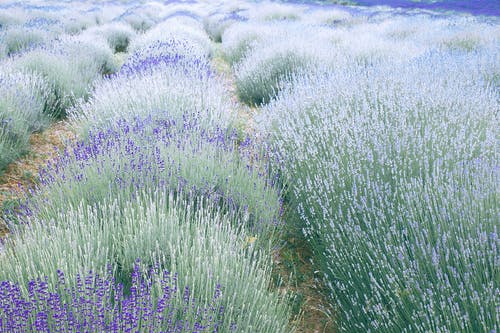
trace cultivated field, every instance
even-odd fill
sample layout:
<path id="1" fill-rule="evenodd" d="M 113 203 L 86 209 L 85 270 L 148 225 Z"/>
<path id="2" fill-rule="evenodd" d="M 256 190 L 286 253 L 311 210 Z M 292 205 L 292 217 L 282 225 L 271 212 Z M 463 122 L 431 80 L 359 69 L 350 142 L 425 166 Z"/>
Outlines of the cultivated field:
<path id="1" fill-rule="evenodd" d="M 0 3 L 0 222 L 2 226 L 0 254 L 0 332 L 246 332 L 250 333 L 329 332 L 500 332 L 500 215 L 499 196 L 500 26 L 498 17 L 428 9 L 351 6 L 318 2 L 289 3 L 238 1 L 6 1 Z"/>

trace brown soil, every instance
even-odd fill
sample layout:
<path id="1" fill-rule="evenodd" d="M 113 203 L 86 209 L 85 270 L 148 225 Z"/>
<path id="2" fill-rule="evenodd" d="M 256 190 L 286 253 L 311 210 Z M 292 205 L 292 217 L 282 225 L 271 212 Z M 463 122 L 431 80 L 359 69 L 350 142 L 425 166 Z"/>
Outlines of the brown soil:
<path id="1" fill-rule="evenodd" d="M 284 282 L 286 289 L 296 295 L 299 308 L 299 312 L 294 319 L 292 323 L 296 329 L 295 333 L 332 333 L 336 332 L 334 324 L 333 311 L 324 297 L 319 273 L 314 271 L 314 267 L 311 263 L 311 254 L 304 240 L 299 240 L 288 234 L 285 238 L 285 246 L 274 255 L 274 270 Z"/>
<path id="2" fill-rule="evenodd" d="M 47 161 L 53 157 L 70 142 L 75 139 L 75 135 L 70 128 L 69 124 L 63 121 L 60 121 L 53 124 L 48 128 L 42 132 L 33 134 L 30 138 L 30 146 L 26 155 L 18 160 L 11 163 L 0 177 L 0 208 L 8 206 L 10 202 L 14 202 L 25 197 L 24 190 L 35 184 L 40 170 L 46 165 Z M 0 237 L 5 235 L 8 231 L 6 224 L 2 220 L 0 211 Z"/>

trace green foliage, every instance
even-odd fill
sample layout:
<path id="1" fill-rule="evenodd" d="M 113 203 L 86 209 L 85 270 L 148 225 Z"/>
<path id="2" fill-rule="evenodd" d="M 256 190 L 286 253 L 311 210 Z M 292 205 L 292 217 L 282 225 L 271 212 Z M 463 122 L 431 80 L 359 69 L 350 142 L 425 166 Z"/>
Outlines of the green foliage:
<path id="1" fill-rule="evenodd" d="M 58 280 L 57 269 L 64 270 L 68 283 L 74 283 L 77 274 L 91 270 L 103 276 L 107 270 L 107 264 L 112 263 L 117 277 L 130 276 L 136 257 L 142 258 L 141 263 L 145 268 L 154 263 L 159 263 L 162 268 L 178 274 L 179 287 L 189 286 L 193 297 L 199 300 L 208 300 L 215 292 L 214 280 L 222 286 L 221 302 L 225 309 L 222 331 L 229 331 L 234 323 L 240 332 L 290 332 L 289 319 L 288 297 L 268 290 L 271 273 L 271 263 L 267 252 L 247 244 L 247 236 L 233 215 L 223 213 L 209 200 L 198 198 L 195 206 L 192 199 L 183 199 L 173 192 L 155 191 L 151 193 L 140 192 L 132 199 L 120 202 L 120 198 L 101 202 L 93 207 L 83 205 L 75 206 L 69 205 L 52 220 L 33 218 L 16 241 L 7 241 L 4 252 L 0 255 L 0 278 L 22 282 L 39 277 L 47 276 L 49 285 L 54 286 Z"/>
<path id="2" fill-rule="evenodd" d="M 9 56 L 15 54 L 42 44 L 49 39 L 49 35 L 47 32 L 37 29 L 29 28 L 14 27 L 7 29 L 4 33 L 0 35 L 0 42 L 5 52 Z"/>
<path id="3" fill-rule="evenodd" d="M 290 79 L 292 75 L 306 68 L 309 64 L 309 59 L 291 50 L 277 50 L 273 48 L 262 50 L 257 49 L 236 67 L 236 79 L 237 93 L 240 99 L 247 104 L 254 105 L 266 104 L 276 95 L 284 84 Z"/>
<path id="4" fill-rule="evenodd" d="M 136 35 L 136 33 L 130 26 L 123 23 L 109 23 L 109 24 L 96 27 L 97 28 L 89 29 L 86 33 L 104 38 L 111 49 L 115 53 L 126 52 L 130 42 Z"/>
<path id="5" fill-rule="evenodd" d="M 323 274 L 328 297 L 338 310 L 338 328 L 342 331 L 424 332 L 436 330 L 476 332 L 495 327 L 495 305 L 498 301 L 498 271 L 493 266 L 498 257 L 496 222 L 498 207 L 495 202 L 498 173 L 493 171 L 498 155 L 494 146 L 497 101 L 490 88 L 483 85 L 481 57 L 436 52 L 422 58 L 400 63 L 379 63 L 370 68 L 354 65 L 345 69 L 298 78 L 269 105 L 261 122 L 278 154 L 284 176 L 290 185 L 291 203 L 314 252 L 314 260 Z"/>
<path id="6" fill-rule="evenodd" d="M 5 65 L 0 75 L 0 170 L 4 170 L 8 164 L 22 155 L 26 150 L 28 146 L 29 137 L 32 132 L 41 130 L 49 123 L 49 117 L 44 112 L 45 104 L 48 97 L 50 99 L 49 88 L 45 81 L 39 76 L 27 73 L 17 72 Z"/>
<path id="7" fill-rule="evenodd" d="M 113 72 L 117 69 L 111 52 L 106 45 L 93 44 L 84 40 L 70 39 L 60 41 L 53 46 L 58 51 L 53 51 L 42 49 L 36 49 L 26 53 L 19 57 L 13 60 L 13 66 L 21 70 L 35 73 L 43 77 L 50 86 L 52 91 L 52 96 L 47 97 L 45 103 L 45 112 L 55 118 L 60 118 L 65 117 L 68 109 L 75 105 L 78 100 L 88 98 L 94 82 L 97 79 L 103 74 L 107 74 Z"/>

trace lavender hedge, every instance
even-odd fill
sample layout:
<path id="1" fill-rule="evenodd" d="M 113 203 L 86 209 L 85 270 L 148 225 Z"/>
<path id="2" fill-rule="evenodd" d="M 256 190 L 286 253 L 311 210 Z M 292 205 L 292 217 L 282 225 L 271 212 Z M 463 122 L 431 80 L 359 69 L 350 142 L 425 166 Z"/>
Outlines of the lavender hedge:
<path id="1" fill-rule="evenodd" d="M 279 189 L 275 186 L 276 178 L 271 175 L 266 160 L 266 152 L 258 150 L 250 136 L 242 139 L 235 132 L 222 129 L 207 130 L 200 126 L 197 115 L 184 115 L 181 121 L 161 119 L 153 115 L 143 119 L 138 118 L 133 121 L 119 121 L 114 127 L 90 133 L 89 138 L 64 151 L 58 159 L 49 165 L 40 175 L 41 187 L 37 195 L 33 196 L 26 207 L 28 215 L 34 214 L 46 217 L 55 216 L 68 205 L 76 206 L 80 204 L 91 205 L 107 198 L 112 198 L 118 195 L 124 199 L 132 197 L 136 190 L 164 188 L 171 190 L 190 191 L 209 196 L 243 218 L 250 230 L 270 231 L 278 221 L 281 204 Z"/>
<path id="2" fill-rule="evenodd" d="M 44 111 L 44 107 L 46 103 L 50 98 L 50 90 L 49 86 L 40 76 L 32 74 L 14 71 L 10 66 L 3 66 L 0 76 L 0 175 L 7 165 L 21 155 L 28 147 L 29 136 L 32 132 L 41 130 L 49 123 L 50 118 Z"/>
<path id="3" fill-rule="evenodd" d="M 188 284 L 199 298 L 213 293 L 212 276 L 223 285 L 225 294 L 221 303 L 228 309 L 223 325 L 227 331 L 235 321 L 243 332 L 285 332 L 288 328 L 289 311 L 287 297 L 269 289 L 271 278 L 270 246 L 273 241 L 281 206 L 279 193 L 269 177 L 264 156 L 257 151 L 250 138 L 242 140 L 233 132 L 224 130 L 207 131 L 198 125 L 197 118 L 185 115 L 181 124 L 152 116 L 134 121 L 120 121 L 115 127 L 89 134 L 89 138 L 64 151 L 41 175 L 41 184 L 24 207 L 24 212 L 15 223 L 11 223 L 11 235 L 0 254 L 0 278 L 12 281 L 26 281 L 46 275 L 51 286 L 56 282 L 55 270 L 59 268 L 72 278 L 88 270 L 101 273 L 105 263 L 113 262 L 113 275 L 121 280 L 133 264 L 133 258 L 140 257 L 146 265 L 157 262 L 171 271 L 180 272 L 183 286 Z"/>
<path id="4" fill-rule="evenodd" d="M 289 205 L 295 209 L 288 217 L 298 223 L 315 254 L 315 262 L 324 282 L 339 331 L 416 332 L 488 332 L 498 330 L 499 276 L 498 225 L 499 207 L 497 202 L 499 177 L 496 122 L 498 105 L 497 94 L 487 82 L 491 73 L 485 69 L 481 54 L 434 52 L 409 61 L 380 63 L 367 68 L 354 66 L 340 70 L 299 77 L 263 113 L 260 123 L 278 154 L 281 169 L 290 188 Z"/>

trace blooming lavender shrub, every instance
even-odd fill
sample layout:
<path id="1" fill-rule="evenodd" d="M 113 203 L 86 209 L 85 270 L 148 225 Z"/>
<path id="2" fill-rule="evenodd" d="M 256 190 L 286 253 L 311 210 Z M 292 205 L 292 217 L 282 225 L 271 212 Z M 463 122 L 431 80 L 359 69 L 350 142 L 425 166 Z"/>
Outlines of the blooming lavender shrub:
<path id="1" fill-rule="evenodd" d="M 10 27 L 15 26 L 21 25 L 24 20 L 26 19 L 25 16 L 24 12 L 20 11 L 19 9 L 5 8 L 1 8 L 0 11 L 0 29 L 1 31 L 5 30 Z"/>
<path id="2" fill-rule="evenodd" d="M 228 92 L 222 81 L 211 74 L 207 62 L 202 59 L 196 59 L 162 51 L 166 43 L 159 43 L 152 46 L 152 50 L 132 56 L 124 65 L 118 75 L 110 78 L 99 83 L 87 103 L 80 103 L 77 107 L 70 111 L 70 117 L 78 131 L 84 134 L 94 128 L 105 128 L 112 125 L 121 119 L 130 119 L 135 116 L 146 117 L 153 115 L 159 119 L 176 119 L 182 126 L 182 114 L 198 114 L 200 121 L 200 125 L 208 129 L 236 127 L 236 120 L 232 110 L 232 103 Z M 166 48 L 174 47 L 183 43 L 173 40 L 167 43 Z"/>
<path id="3" fill-rule="evenodd" d="M 159 189 L 153 192 L 137 191 L 135 197 L 125 202 L 121 194 L 94 205 L 68 205 L 51 219 L 33 216 L 27 224 L 12 228 L 14 237 L 7 239 L 0 257 L 0 279 L 20 283 L 19 288 L 23 295 L 29 295 L 28 280 L 44 279 L 51 291 L 59 282 L 58 268 L 65 272 L 67 288 L 79 287 L 74 282 L 87 271 L 104 276 L 111 266 L 111 273 L 117 280 L 128 285 L 130 273 L 137 264 L 133 258 L 141 257 L 141 266 L 145 270 L 156 265 L 162 270 L 178 272 L 178 286 L 182 290 L 189 286 L 189 293 L 201 308 L 211 307 L 211 299 L 214 294 L 221 293 L 218 303 L 224 310 L 224 317 L 220 319 L 220 332 L 229 332 L 236 325 L 238 332 L 289 332 L 293 329 L 288 326 L 289 312 L 288 297 L 269 290 L 271 278 L 271 264 L 268 250 L 259 248 L 249 240 L 248 233 L 244 231 L 244 221 L 240 221 L 234 212 L 223 212 L 213 198 L 196 196 L 185 196 L 167 189 Z M 178 299 L 175 308 L 183 307 L 182 301 Z M 216 281 L 223 287 L 218 288 Z"/>
<path id="4" fill-rule="evenodd" d="M 371 67 L 355 66 L 327 73 L 299 77 L 266 108 L 260 121 L 261 127 L 270 137 L 271 146 L 279 152 L 280 166 L 290 186 L 290 202 L 315 253 L 315 262 L 323 277 L 340 331 L 415 332 L 489 332 L 498 330 L 499 276 L 498 267 L 498 158 L 497 125 L 498 95 L 486 82 L 480 54 L 433 51 L 409 61 L 379 63 Z"/>
<path id="5" fill-rule="evenodd" d="M 244 58 L 252 49 L 253 44 L 260 43 L 275 36 L 284 34 L 285 26 L 284 24 L 274 24 L 268 23 L 258 24 L 250 22 L 238 22 L 225 29 L 221 37 L 222 45 L 222 49 L 226 60 L 232 65 L 236 64 Z"/>
<path id="6" fill-rule="evenodd" d="M 249 11 L 249 19 L 253 21 L 265 21 L 293 21 L 301 19 L 302 12 L 305 8 L 305 6 L 294 4 L 286 4 L 267 1 L 263 2 L 253 6 Z"/>
<path id="7" fill-rule="evenodd" d="M 212 40 L 217 43 L 222 43 L 222 35 L 227 28 L 233 24 L 237 22 L 245 21 L 247 18 L 238 14 L 239 10 L 234 10 L 229 13 L 220 13 L 218 12 L 212 13 L 203 19 L 203 25 L 205 30 Z"/>
<path id="8" fill-rule="evenodd" d="M 220 129 L 208 130 L 198 124 L 199 115 L 183 115 L 180 126 L 176 120 L 169 120 L 152 116 L 131 121 L 120 121 L 113 127 L 91 133 L 88 139 L 65 151 L 55 163 L 49 165 L 46 171 L 40 175 L 42 186 L 40 194 L 33 198 L 31 208 L 49 219 L 69 205 L 77 206 L 82 202 L 86 205 L 91 205 L 107 198 L 111 199 L 118 195 L 125 200 L 133 196 L 136 190 L 143 189 L 168 188 L 173 190 L 184 189 L 192 190 L 199 194 L 212 196 L 214 200 L 223 203 L 233 211 L 237 210 L 250 229 L 268 228 L 277 222 L 280 210 L 280 201 L 278 188 L 274 188 L 274 181 L 268 173 L 265 152 L 259 154 L 250 138 L 241 141 L 235 132 Z"/>
<path id="9" fill-rule="evenodd" d="M 180 67 L 186 72 L 198 73 L 202 77 L 206 74 L 211 75 L 210 65 L 207 58 L 202 54 L 199 53 L 192 43 L 186 40 L 176 38 L 172 38 L 168 40 L 159 40 L 151 44 L 139 49 L 130 55 L 120 69 L 119 74 L 133 75 L 143 72 L 153 72 L 158 65 L 165 65 L 171 67 Z"/>
<path id="10" fill-rule="evenodd" d="M 135 5 L 131 2 L 127 3 L 113 3 L 112 1 L 103 3 L 101 2 L 92 2 L 84 1 L 86 2 L 71 3 L 71 5 L 61 6 L 61 13 L 65 13 L 65 19 L 68 23 L 66 28 L 77 28 L 72 31 L 68 31 L 69 34 L 77 35 L 96 26 L 106 25 L 111 22 L 119 20 L 119 16 L 123 14 L 125 10 Z"/>
<path id="11" fill-rule="evenodd" d="M 88 71 L 93 74 L 109 75 L 115 73 L 119 68 L 115 62 L 113 57 L 113 53 L 105 37 L 106 36 L 98 37 L 94 35 L 84 33 L 79 36 L 73 37 L 59 38 L 58 43 L 53 46 L 59 53 L 63 55 L 72 62 L 72 65 L 77 67 L 82 71 Z"/>
<path id="12" fill-rule="evenodd" d="M 26 50 L 33 47 L 44 44 L 50 37 L 49 33 L 45 31 L 38 29 L 22 27 L 11 27 L 0 34 L 0 43 L 4 53 L 8 56 L 25 51 Z"/>
<path id="13" fill-rule="evenodd" d="M 147 271 L 140 268 L 139 261 L 137 261 L 131 275 L 131 284 L 128 288 L 116 281 L 109 271 L 102 275 L 91 272 L 85 275 L 77 275 L 75 284 L 67 284 L 65 275 L 61 270 L 57 270 L 58 282 L 52 291 L 47 281 L 42 278 L 29 281 L 27 285 L 28 295 L 23 294 L 18 283 L 3 280 L 0 284 L 0 331 L 9 332 L 124 332 L 218 332 L 224 316 L 224 307 L 220 305 L 221 287 L 217 283 L 214 294 L 210 300 L 200 302 L 209 306 L 198 306 L 198 300 L 193 298 L 191 290 L 187 285 L 182 291 L 178 286 L 177 275 L 153 266 Z"/>
<path id="14" fill-rule="evenodd" d="M 44 108 L 45 104 L 50 97 L 50 89 L 47 83 L 39 76 L 15 71 L 7 65 L 1 67 L 0 78 L 0 172 L 12 161 L 20 156 L 27 149 L 30 133 L 43 129 L 48 124 L 49 120 L 48 115 L 44 113 Z"/>
<path id="15" fill-rule="evenodd" d="M 190 46 L 189 51 L 195 50 L 198 57 L 207 57 L 211 56 L 212 50 L 210 39 L 203 29 L 203 25 L 195 19 L 185 16 L 174 16 L 156 25 L 146 33 L 134 39 L 130 46 L 129 51 L 134 52 L 140 49 L 148 46 L 158 41 L 164 42 L 173 39 L 185 40 Z"/>
<path id="16" fill-rule="evenodd" d="M 236 84 L 238 97 L 247 104 L 252 105 L 259 105 L 268 103 L 279 91 L 285 83 L 292 75 L 304 70 L 309 66 L 309 60 L 301 54 L 287 48 L 287 46 L 279 45 L 275 44 L 264 49 L 256 50 L 244 60 L 236 68 Z"/>
<path id="17" fill-rule="evenodd" d="M 328 32 L 323 35 L 325 31 L 320 28 L 310 28 L 299 24 L 289 28 L 286 33 L 260 42 L 254 42 L 250 52 L 238 63 L 234 65 L 235 81 L 239 98 L 244 102 L 251 105 L 267 104 L 290 79 L 294 75 L 303 71 L 310 71 L 321 64 L 326 67 L 338 58 L 334 45 L 329 39 Z M 312 38 L 310 33 L 317 34 Z"/>
<path id="18" fill-rule="evenodd" d="M 419 57 L 432 50 L 439 49 L 446 52 L 451 50 L 458 53 L 479 51 L 483 54 L 485 48 L 498 44 L 500 36 L 497 28 L 476 18 L 446 17 L 432 19 L 428 15 L 420 14 L 408 16 L 385 15 L 380 14 L 357 24 L 336 29 L 334 34 L 338 47 L 343 49 L 345 53 L 349 54 L 359 62 L 372 63 L 389 59 L 394 62 L 398 62 L 402 60 Z"/>
<path id="19" fill-rule="evenodd" d="M 102 36 L 107 42 L 109 46 L 113 51 L 115 53 L 122 52 L 126 52 L 129 44 L 134 37 L 136 36 L 136 32 L 127 24 L 118 22 L 114 22 L 87 30 L 87 33 L 97 36 Z"/>
<path id="20" fill-rule="evenodd" d="M 34 49 L 12 59 L 12 66 L 17 69 L 35 73 L 43 77 L 51 87 L 53 97 L 46 101 L 46 112 L 55 118 L 61 118 L 66 115 L 66 111 L 80 99 L 87 98 L 94 82 L 103 74 L 115 71 L 111 50 L 103 41 L 94 43 L 76 38 L 64 38 L 46 47 Z"/>
<path id="21" fill-rule="evenodd" d="M 142 6 L 140 6 L 137 4 L 133 5 L 120 15 L 116 19 L 123 21 L 130 25 L 137 33 L 145 33 L 160 21 L 161 11 L 153 7 L 153 4 L 149 3 Z"/>

